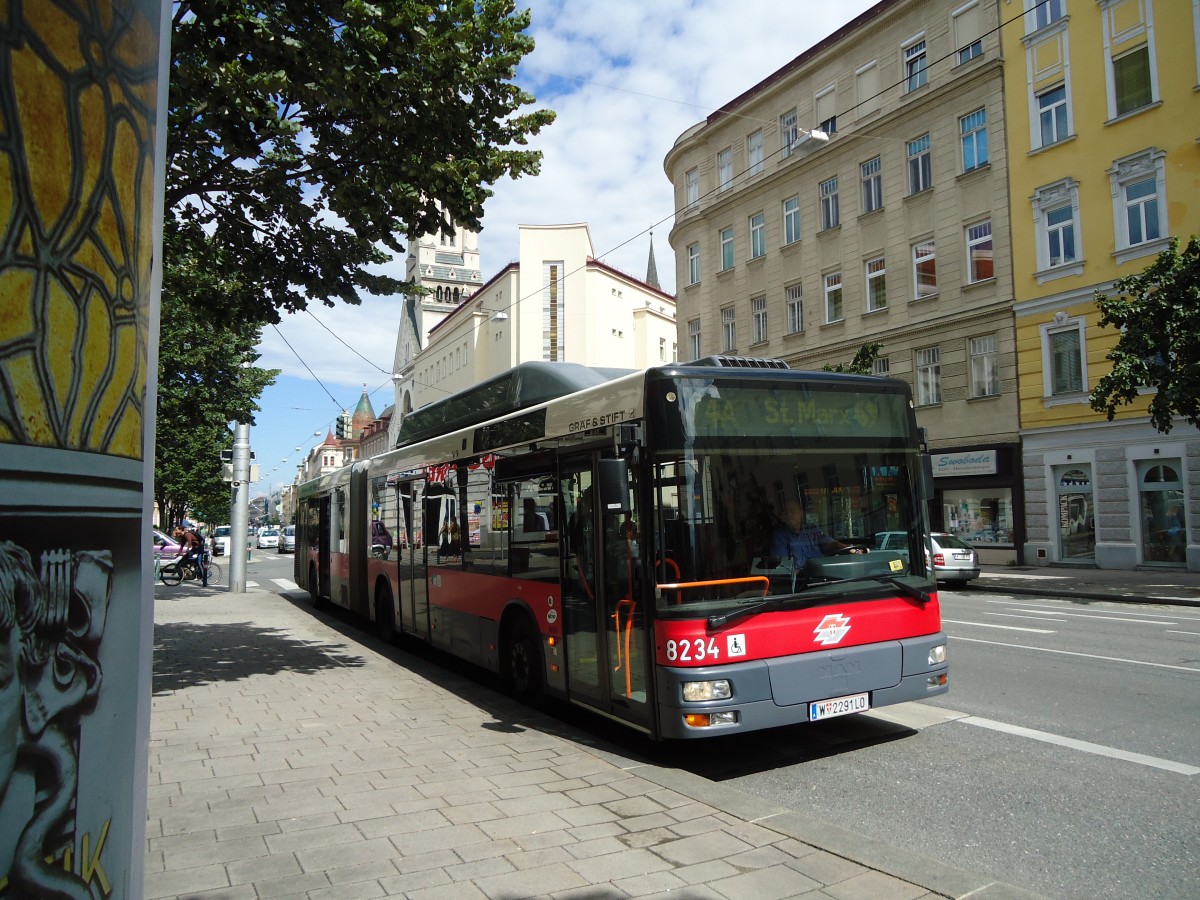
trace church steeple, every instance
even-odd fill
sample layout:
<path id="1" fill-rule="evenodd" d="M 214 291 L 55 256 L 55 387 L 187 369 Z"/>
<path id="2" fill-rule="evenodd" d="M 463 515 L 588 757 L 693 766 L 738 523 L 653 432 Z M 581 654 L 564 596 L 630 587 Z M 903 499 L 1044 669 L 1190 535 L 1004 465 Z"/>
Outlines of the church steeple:
<path id="1" fill-rule="evenodd" d="M 646 279 L 646 283 L 655 289 L 662 290 L 658 277 L 653 245 L 653 233 L 651 230 L 650 235 L 650 244 Z"/>

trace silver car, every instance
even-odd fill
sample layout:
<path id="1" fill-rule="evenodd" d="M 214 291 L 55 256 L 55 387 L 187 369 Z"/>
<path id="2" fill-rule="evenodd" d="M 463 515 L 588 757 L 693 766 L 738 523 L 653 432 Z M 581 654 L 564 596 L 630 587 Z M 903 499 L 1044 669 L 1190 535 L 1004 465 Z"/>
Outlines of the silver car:
<path id="1" fill-rule="evenodd" d="M 280 553 L 295 551 L 295 526 L 288 525 L 280 529 L 277 550 Z"/>
<path id="2" fill-rule="evenodd" d="M 932 559 L 927 559 L 927 565 L 931 565 L 936 580 L 943 582 L 954 582 L 961 585 L 980 576 L 980 569 L 977 551 L 970 545 L 951 533 L 935 532 L 931 535 L 932 541 Z M 876 549 L 897 551 L 906 562 L 908 558 L 908 534 L 904 532 L 882 532 L 876 535 Z"/>

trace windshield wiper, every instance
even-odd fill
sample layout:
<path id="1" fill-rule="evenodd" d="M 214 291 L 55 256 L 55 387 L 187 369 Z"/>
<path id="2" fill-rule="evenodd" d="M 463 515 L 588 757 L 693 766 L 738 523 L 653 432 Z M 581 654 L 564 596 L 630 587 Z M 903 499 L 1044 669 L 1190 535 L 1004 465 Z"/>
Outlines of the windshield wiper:
<path id="1" fill-rule="evenodd" d="M 899 576 L 884 574 L 875 574 L 837 580 L 812 582 L 804 587 L 805 592 L 818 587 L 823 588 L 864 581 L 876 581 L 889 584 L 896 588 L 898 592 L 923 604 L 932 601 L 931 594 L 901 580 Z M 725 614 L 709 616 L 706 621 L 707 630 L 714 630 L 755 614 L 777 610 L 797 599 L 799 594 L 795 593 L 766 600 L 737 609 Z M 814 600 L 796 608 L 815 605 L 818 601 Z"/>

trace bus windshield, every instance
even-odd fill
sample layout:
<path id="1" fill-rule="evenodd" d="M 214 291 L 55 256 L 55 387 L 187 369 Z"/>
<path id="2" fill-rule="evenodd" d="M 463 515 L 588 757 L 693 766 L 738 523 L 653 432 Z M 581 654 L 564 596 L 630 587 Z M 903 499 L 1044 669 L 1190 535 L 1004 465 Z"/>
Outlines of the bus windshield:
<path id="1" fill-rule="evenodd" d="M 920 586 L 926 577 L 922 523 L 915 486 L 919 461 L 905 395 L 820 390 L 810 383 L 796 383 L 794 390 L 723 385 L 707 379 L 699 384 L 677 384 L 662 396 L 676 398 L 676 403 L 662 402 L 673 449 L 657 452 L 653 473 L 656 520 L 654 571 L 659 617 L 720 616 L 765 599 L 797 595 L 797 603 L 898 593 L 889 580 L 899 577 Z M 886 550 L 877 546 L 876 535 L 885 532 L 907 534 L 909 547 L 892 540 Z"/>

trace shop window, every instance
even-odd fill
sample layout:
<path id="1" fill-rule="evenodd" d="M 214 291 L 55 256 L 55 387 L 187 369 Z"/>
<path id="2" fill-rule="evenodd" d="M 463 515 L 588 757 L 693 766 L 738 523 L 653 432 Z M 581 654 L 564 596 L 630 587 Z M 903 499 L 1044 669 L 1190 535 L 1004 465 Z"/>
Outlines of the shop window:
<path id="1" fill-rule="evenodd" d="M 1144 562 L 1183 565 L 1186 561 L 1187 538 L 1184 497 L 1180 461 L 1176 459 L 1164 460 L 1148 460 L 1138 463 L 1140 508 L 1142 527 L 1142 550 Z"/>
<path id="2" fill-rule="evenodd" d="M 1095 513 L 1090 470 L 1090 466 L 1070 467 L 1059 473 L 1057 481 L 1057 494 L 1060 540 L 1060 558 L 1064 560 L 1093 560 L 1095 556 Z"/>
<path id="3" fill-rule="evenodd" d="M 963 490 L 947 490 L 941 492 L 944 529 L 964 541 L 979 546 L 1013 545 L 1013 522 L 1011 488 L 989 487 Z"/>

